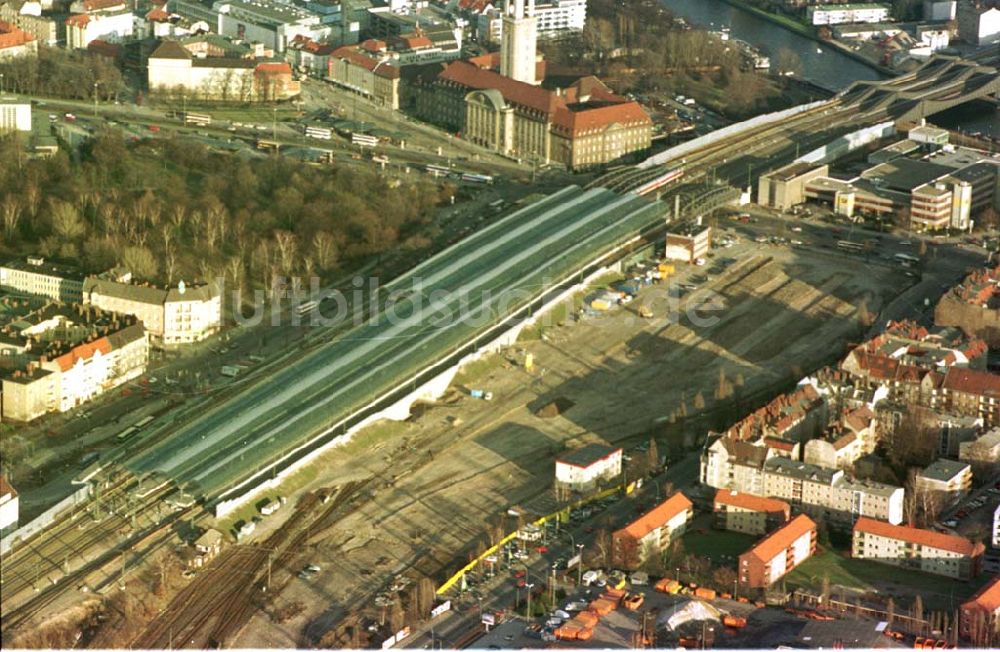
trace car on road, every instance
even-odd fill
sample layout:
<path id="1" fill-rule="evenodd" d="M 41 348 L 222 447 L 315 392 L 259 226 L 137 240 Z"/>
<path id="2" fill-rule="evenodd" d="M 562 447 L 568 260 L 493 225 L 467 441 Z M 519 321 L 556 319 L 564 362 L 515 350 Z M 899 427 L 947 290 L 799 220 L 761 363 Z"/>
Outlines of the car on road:
<path id="1" fill-rule="evenodd" d="M 802 232 L 802 228 L 798 226 L 793 226 L 791 229 L 791 231 L 796 232 Z"/>
<path id="2" fill-rule="evenodd" d="M 549 552 L 549 550 L 547 546 L 542 545 L 537 547 L 536 550 L 539 554 L 545 554 Z"/>
<path id="3" fill-rule="evenodd" d="M 958 526 L 959 522 L 955 519 L 950 519 L 943 522 L 943 525 L 950 528 L 954 528 Z"/>

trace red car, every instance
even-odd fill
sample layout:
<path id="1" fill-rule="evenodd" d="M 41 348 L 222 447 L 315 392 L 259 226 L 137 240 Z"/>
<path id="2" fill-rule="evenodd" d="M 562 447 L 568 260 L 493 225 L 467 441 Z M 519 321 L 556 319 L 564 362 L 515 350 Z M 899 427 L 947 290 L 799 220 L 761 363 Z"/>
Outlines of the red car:
<path id="1" fill-rule="evenodd" d="M 148 130 L 155 133 L 160 131 L 160 127 L 156 125 L 148 125 Z"/>
<path id="2" fill-rule="evenodd" d="M 540 546 L 535 550 L 540 554 L 544 554 L 548 552 L 549 551 L 547 547 L 543 545 L 544 546 Z"/>
<path id="3" fill-rule="evenodd" d="M 526 571 L 524 570 L 519 570 L 514 573 L 514 577 L 517 578 L 521 578 L 525 577 Z"/>
<path id="4" fill-rule="evenodd" d="M 517 580 L 516 585 L 519 588 L 524 588 L 526 585 L 526 581 L 522 578 Z"/>

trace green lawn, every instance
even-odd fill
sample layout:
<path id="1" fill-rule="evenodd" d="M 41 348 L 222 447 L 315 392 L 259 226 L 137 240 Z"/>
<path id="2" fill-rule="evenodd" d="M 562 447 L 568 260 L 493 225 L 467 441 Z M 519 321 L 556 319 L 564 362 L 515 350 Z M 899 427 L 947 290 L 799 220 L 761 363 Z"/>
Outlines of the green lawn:
<path id="1" fill-rule="evenodd" d="M 747 551 L 757 542 L 758 538 L 753 536 L 740 533 L 710 529 L 707 524 L 703 525 L 696 520 L 682 538 L 684 549 L 686 553 L 710 558 L 714 564 L 732 565 L 732 559 Z M 698 532 L 703 529 L 704 533 Z"/>
<path id="2" fill-rule="evenodd" d="M 820 585 L 824 575 L 828 576 L 831 586 L 841 586 L 865 591 L 876 590 L 884 594 L 910 595 L 919 592 L 924 598 L 925 605 L 932 607 L 936 602 L 945 606 L 955 600 L 961 600 L 971 595 L 988 579 L 983 576 L 972 582 L 964 582 L 866 560 L 858 560 L 847 557 L 833 550 L 819 549 L 815 555 L 786 576 L 786 581 L 790 589 L 799 587 L 816 589 Z"/>

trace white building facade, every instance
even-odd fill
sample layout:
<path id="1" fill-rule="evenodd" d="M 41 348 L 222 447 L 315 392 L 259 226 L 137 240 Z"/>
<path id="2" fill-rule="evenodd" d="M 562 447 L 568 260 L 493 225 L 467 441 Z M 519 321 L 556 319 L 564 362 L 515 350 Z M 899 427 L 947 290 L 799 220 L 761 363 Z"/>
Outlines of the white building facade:
<path id="1" fill-rule="evenodd" d="M 811 25 L 831 25 L 851 23 L 872 23 L 887 22 L 889 18 L 889 7 L 885 5 L 870 3 L 817 6 L 809 7 L 807 11 L 807 17 Z"/>

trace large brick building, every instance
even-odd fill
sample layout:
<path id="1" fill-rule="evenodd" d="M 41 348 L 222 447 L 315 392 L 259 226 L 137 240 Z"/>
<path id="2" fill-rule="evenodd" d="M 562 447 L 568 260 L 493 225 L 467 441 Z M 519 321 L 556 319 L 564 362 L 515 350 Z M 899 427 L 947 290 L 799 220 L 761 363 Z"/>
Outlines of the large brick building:
<path id="1" fill-rule="evenodd" d="M 746 588 L 766 588 L 775 582 L 811 556 L 815 552 L 817 531 L 815 523 L 806 515 L 799 515 L 783 527 L 769 535 L 748 551 L 739 556 L 738 565 L 738 578 L 740 585 Z"/>

